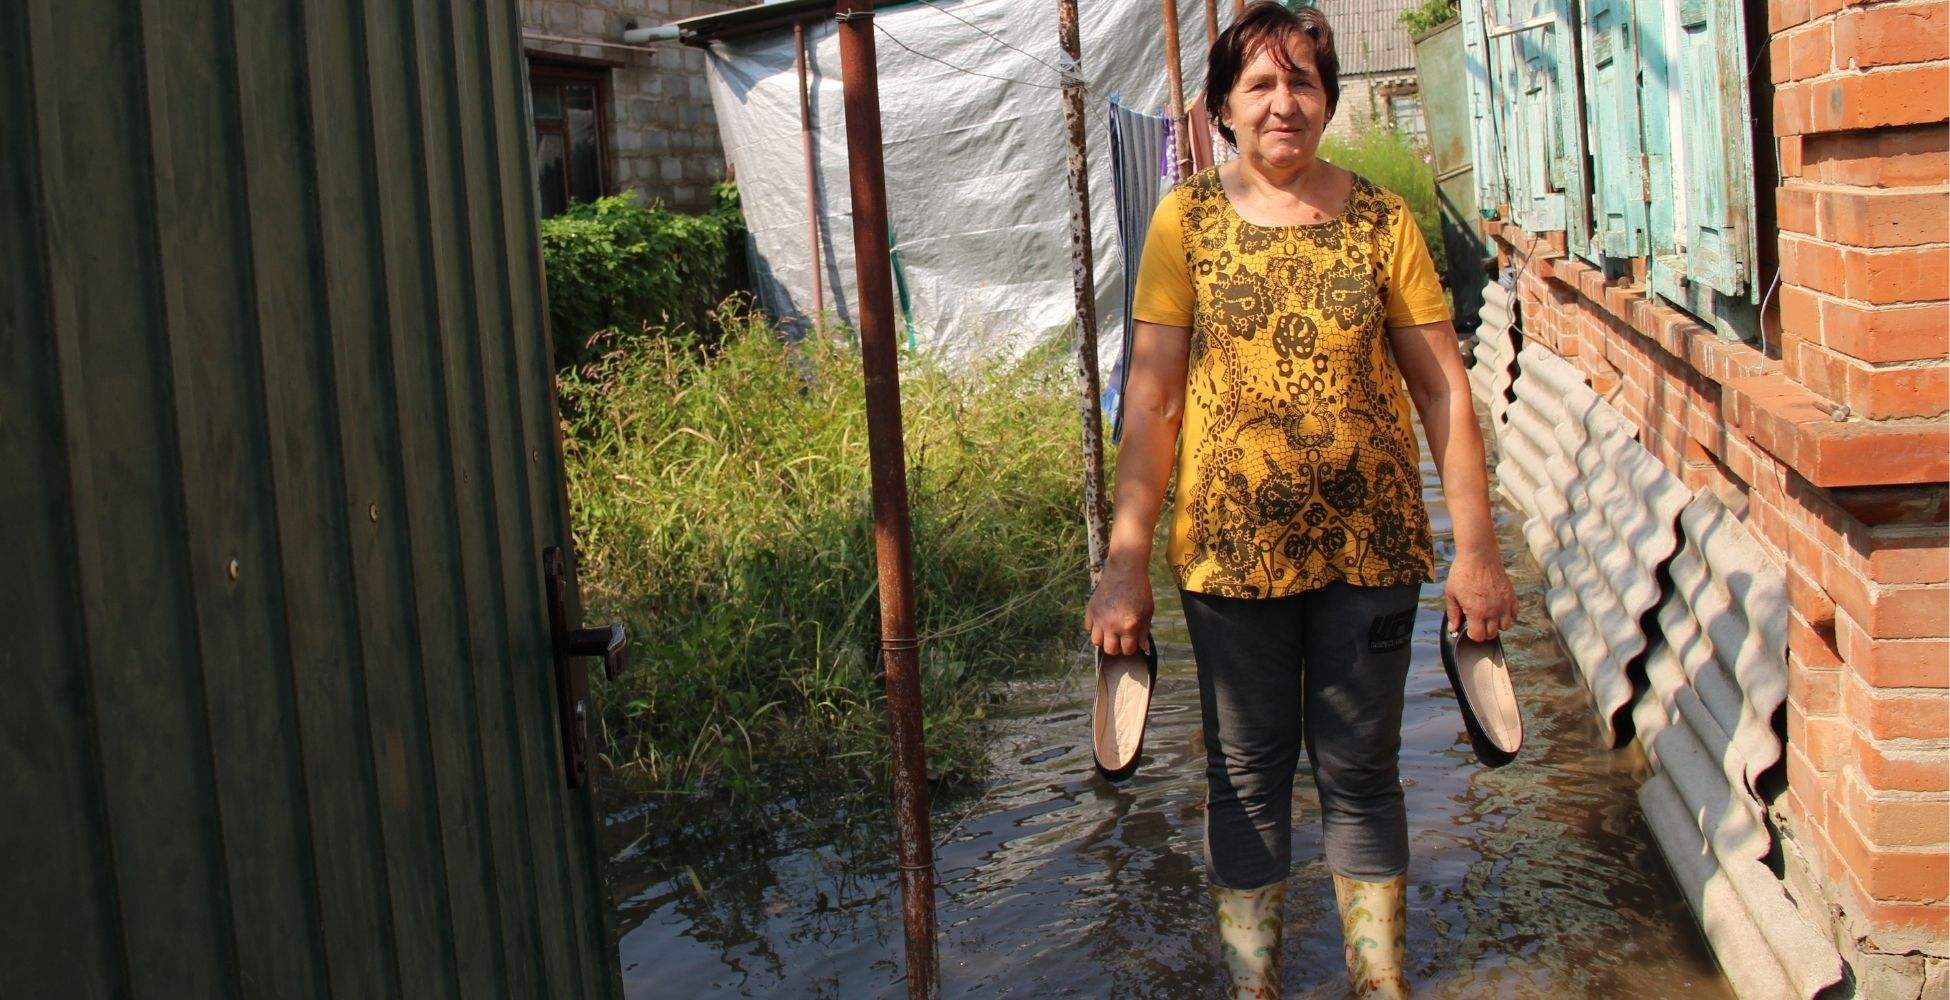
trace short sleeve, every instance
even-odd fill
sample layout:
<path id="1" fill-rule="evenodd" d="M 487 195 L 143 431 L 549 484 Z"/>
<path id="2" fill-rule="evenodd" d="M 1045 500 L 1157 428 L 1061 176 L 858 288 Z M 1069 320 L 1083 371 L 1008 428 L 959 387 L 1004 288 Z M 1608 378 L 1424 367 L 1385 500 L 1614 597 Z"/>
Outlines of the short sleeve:
<path id="1" fill-rule="evenodd" d="M 1148 227 L 1133 298 L 1132 315 L 1135 320 L 1171 326 L 1188 327 L 1193 323 L 1194 295 L 1189 267 L 1182 239 L 1181 193 L 1177 188 L 1165 195 L 1154 211 Z"/>
<path id="2" fill-rule="evenodd" d="M 1394 251 L 1389 261 L 1386 285 L 1386 322 L 1389 327 L 1404 327 L 1451 320 L 1452 312 L 1421 230 L 1405 204 L 1397 200 L 1391 223 Z"/>

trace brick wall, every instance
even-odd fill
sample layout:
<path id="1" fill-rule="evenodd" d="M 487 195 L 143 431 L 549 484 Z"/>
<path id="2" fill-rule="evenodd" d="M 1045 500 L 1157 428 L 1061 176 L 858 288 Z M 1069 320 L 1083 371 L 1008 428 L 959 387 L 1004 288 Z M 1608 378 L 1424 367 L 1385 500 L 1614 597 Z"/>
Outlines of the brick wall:
<path id="1" fill-rule="evenodd" d="M 1950 97 L 1950 4 L 1940 1 L 1845 5 L 1839 0 L 1770 0 L 1770 55 L 1781 182 L 1773 197 L 1780 276 L 1768 322 L 1770 352 L 1728 340 L 1646 292 L 1630 275 L 1612 278 L 1563 252 L 1563 233 L 1533 234 L 1503 223 L 1487 223 L 1508 261 L 1522 268 L 1518 290 L 1528 338 L 1568 358 L 1639 427 L 1641 442 L 1690 486 L 1714 488 L 1786 570 L 1790 598 L 1787 787 L 1780 800 L 1788 880 L 1799 898 L 1823 900 L 1862 997 L 1950 993 L 1950 562 L 1950 418 Z"/>
<path id="2" fill-rule="evenodd" d="M 531 59 L 561 58 L 607 66 L 608 95 L 603 114 L 608 128 L 605 174 L 611 193 L 628 189 L 682 211 L 700 211 L 710 206 L 712 183 L 724 176 L 724 157 L 707 88 L 703 51 L 671 42 L 654 43 L 641 51 L 618 47 L 626 22 L 649 26 L 746 5 L 716 0 L 519 0 L 524 47 Z M 541 39 L 538 35 L 577 39 L 574 43 Z M 602 47 L 588 42 L 612 43 Z"/>

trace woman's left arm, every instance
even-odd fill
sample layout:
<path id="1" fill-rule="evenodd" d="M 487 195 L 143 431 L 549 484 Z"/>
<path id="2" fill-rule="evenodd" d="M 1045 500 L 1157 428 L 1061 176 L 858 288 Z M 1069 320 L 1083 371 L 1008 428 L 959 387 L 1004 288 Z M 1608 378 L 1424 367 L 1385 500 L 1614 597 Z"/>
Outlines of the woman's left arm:
<path id="1" fill-rule="evenodd" d="M 1514 623 L 1517 605 L 1515 591 L 1504 568 L 1491 518 L 1486 458 L 1452 322 L 1444 321 L 1389 329 L 1390 347 L 1421 420 L 1441 479 L 1457 550 L 1445 582 L 1446 628 L 1462 617 L 1472 638 L 1487 640 Z"/>

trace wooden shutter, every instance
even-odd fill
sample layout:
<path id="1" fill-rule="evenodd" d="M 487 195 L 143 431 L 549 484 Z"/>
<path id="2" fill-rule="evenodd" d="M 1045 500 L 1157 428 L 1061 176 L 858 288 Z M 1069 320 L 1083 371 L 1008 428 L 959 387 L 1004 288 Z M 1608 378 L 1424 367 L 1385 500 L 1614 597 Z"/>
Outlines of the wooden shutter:
<path id="1" fill-rule="evenodd" d="M 1487 211 L 1507 201 L 1496 117 L 1497 111 L 1490 50 L 1479 0 L 1469 0 L 1461 5 L 1467 107 L 1470 115 L 1469 130 L 1479 207 Z"/>
<path id="2" fill-rule="evenodd" d="M 1634 257 L 1646 253 L 1646 182 L 1639 127 L 1637 64 L 1632 0 L 1585 0 L 1581 28 L 1585 70 L 1584 96 L 1593 173 L 1591 254 L 1613 257 Z"/>
<path id="3" fill-rule="evenodd" d="M 1734 0 L 1680 0 L 1677 44 L 1684 119 L 1680 129 L 1686 157 L 1683 179 L 1685 200 L 1686 274 L 1692 282 L 1704 284 L 1730 296 L 1746 290 L 1751 268 L 1752 171 L 1749 150 L 1749 108 L 1742 54 L 1746 51 L 1743 18 Z"/>

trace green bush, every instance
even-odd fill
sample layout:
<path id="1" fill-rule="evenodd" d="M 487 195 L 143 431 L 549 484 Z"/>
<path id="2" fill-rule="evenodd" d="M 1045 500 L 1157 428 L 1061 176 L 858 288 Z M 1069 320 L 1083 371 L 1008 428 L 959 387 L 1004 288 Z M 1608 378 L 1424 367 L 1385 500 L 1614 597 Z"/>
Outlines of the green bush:
<path id="1" fill-rule="evenodd" d="M 562 375 L 570 499 L 586 597 L 596 615 L 624 617 L 632 635 L 631 667 L 620 681 L 599 686 L 597 718 L 606 759 L 629 788 L 748 793 L 809 773 L 833 784 L 885 780 L 888 744 L 878 675 L 878 611 L 862 380 L 857 347 L 818 335 L 788 345 L 750 316 L 732 314 L 716 351 L 705 353 L 662 338 L 648 338 Z M 903 404 L 914 537 L 914 574 L 931 774 L 972 774 L 983 758 L 978 732 L 992 682 L 1021 667 L 1054 662 L 1057 637 L 1078 632 L 1086 589 L 1075 405 L 1059 344 L 1025 360 L 949 375 L 919 356 L 903 358 Z"/>
<path id="2" fill-rule="evenodd" d="M 715 210 L 701 215 L 674 214 L 657 205 L 641 206 L 630 193 L 572 205 L 566 212 L 542 221 L 541 237 L 557 363 L 564 367 L 587 359 L 593 350 L 592 338 L 609 329 L 633 335 L 647 327 L 699 336 L 709 331 L 709 314 L 732 289 L 732 252 L 744 231 L 735 191 L 727 184 L 718 186 Z"/>
<path id="3" fill-rule="evenodd" d="M 1333 135 L 1324 138 L 1319 151 L 1322 158 L 1354 172 L 1399 195 L 1405 200 L 1421 231 L 1440 272 L 1448 274 L 1433 170 L 1426 148 L 1406 134 L 1384 125 L 1374 125 L 1350 138 Z"/>
<path id="4" fill-rule="evenodd" d="M 1416 36 L 1457 18 L 1459 12 L 1454 0 L 1426 0 L 1420 6 L 1408 9 L 1400 17 L 1400 22 L 1411 37 Z"/>

